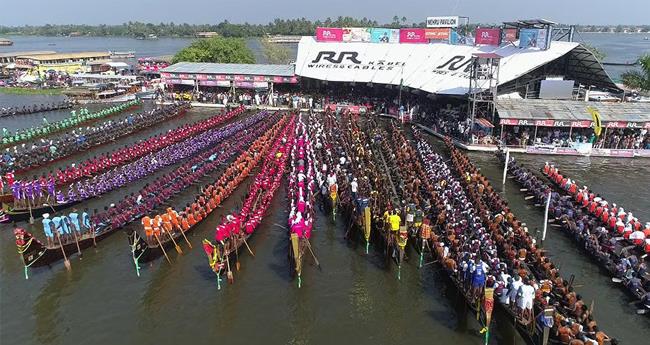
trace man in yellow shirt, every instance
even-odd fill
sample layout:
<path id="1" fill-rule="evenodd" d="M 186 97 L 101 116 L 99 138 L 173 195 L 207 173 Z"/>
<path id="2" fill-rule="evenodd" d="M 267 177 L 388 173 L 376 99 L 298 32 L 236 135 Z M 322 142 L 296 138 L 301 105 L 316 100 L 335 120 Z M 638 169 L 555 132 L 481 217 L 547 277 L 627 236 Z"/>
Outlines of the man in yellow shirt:
<path id="1" fill-rule="evenodd" d="M 401 217 L 397 213 L 394 209 L 389 217 L 389 221 L 391 226 L 391 231 L 395 232 L 399 231 L 400 224 L 401 222 Z"/>

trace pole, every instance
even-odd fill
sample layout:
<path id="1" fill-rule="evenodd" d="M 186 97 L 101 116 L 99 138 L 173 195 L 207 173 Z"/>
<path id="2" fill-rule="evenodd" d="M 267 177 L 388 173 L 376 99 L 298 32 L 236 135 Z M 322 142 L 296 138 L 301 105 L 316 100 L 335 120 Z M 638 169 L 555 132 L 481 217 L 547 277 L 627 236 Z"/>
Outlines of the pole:
<path id="1" fill-rule="evenodd" d="M 548 223 L 548 215 L 551 197 L 551 191 L 549 191 L 548 194 L 545 210 L 544 226 L 543 230 L 542 239 L 542 243 L 545 241 Z"/>
<path id="2" fill-rule="evenodd" d="M 507 172 L 508 167 L 509 157 L 510 153 L 508 149 L 506 147 L 506 157 L 504 167 L 502 184 L 505 185 Z"/>
<path id="3" fill-rule="evenodd" d="M 154 235 L 165 257 L 169 264 L 170 263 L 171 265 L 171 262 L 160 240 L 157 234 L 154 233 Z"/>

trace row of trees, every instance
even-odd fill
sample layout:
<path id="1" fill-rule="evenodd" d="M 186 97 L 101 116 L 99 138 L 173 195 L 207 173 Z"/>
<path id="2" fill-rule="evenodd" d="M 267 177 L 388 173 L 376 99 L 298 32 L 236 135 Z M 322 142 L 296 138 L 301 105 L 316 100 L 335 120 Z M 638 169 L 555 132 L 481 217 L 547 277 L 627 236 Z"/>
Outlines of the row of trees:
<path id="1" fill-rule="evenodd" d="M 646 33 L 650 32 L 650 25 L 625 25 L 627 26 L 622 25 L 610 26 L 604 25 L 606 26 L 586 25 L 578 25 L 576 27 L 578 31 L 583 32 L 614 32 L 618 33 L 627 32 L 641 32 Z"/>
<path id="2" fill-rule="evenodd" d="M 0 34 L 38 35 L 43 36 L 61 36 L 76 35 L 101 36 L 128 36 L 135 37 L 153 34 L 158 36 L 175 37 L 186 37 L 193 36 L 198 32 L 214 31 L 225 37 L 260 37 L 268 34 L 273 35 L 313 35 L 317 26 L 350 27 L 395 27 L 406 26 L 406 18 L 399 19 L 387 24 L 381 24 L 376 21 L 365 18 L 359 19 L 341 16 L 335 19 L 328 18 L 323 21 L 311 21 L 304 18 L 292 19 L 277 19 L 267 24 L 252 24 L 246 23 L 240 24 L 230 23 L 227 19 L 215 25 L 209 24 L 190 24 L 186 23 L 178 24 L 172 22 L 155 24 L 151 23 L 133 22 L 124 23 L 120 25 L 53 25 L 33 26 L 29 25 L 17 27 L 0 26 Z"/>
<path id="3" fill-rule="evenodd" d="M 251 24 L 247 23 L 239 24 L 232 23 L 226 20 L 214 25 L 210 24 L 190 24 L 186 23 L 178 24 L 172 22 L 155 24 L 151 23 L 133 22 L 124 23 L 120 25 L 54 25 L 48 24 L 41 26 L 32 26 L 28 25 L 17 27 L 0 26 L 0 35 L 14 34 L 21 35 L 56 36 L 82 35 L 87 36 L 114 36 L 143 37 L 151 34 L 163 37 L 192 37 L 198 32 L 216 32 L 225 37 L 261 37 L 267 35 L 313 35 L 317 27 L 384 27 L 389 28 L 412 27 L 426 27 L 426 22 L 409 22 L 406 17 L 393 16 L 391 23 L 382 23 L 365 17 L 360 19 L 340 16 L 335 19 L 329 18 L 313 21 L 304 18 L 292 19 L 277 19 L 267 24 Z M 472 24 L 464 29 L 471 31 L 478 26 L 490 26 L 486 24 Z"/>

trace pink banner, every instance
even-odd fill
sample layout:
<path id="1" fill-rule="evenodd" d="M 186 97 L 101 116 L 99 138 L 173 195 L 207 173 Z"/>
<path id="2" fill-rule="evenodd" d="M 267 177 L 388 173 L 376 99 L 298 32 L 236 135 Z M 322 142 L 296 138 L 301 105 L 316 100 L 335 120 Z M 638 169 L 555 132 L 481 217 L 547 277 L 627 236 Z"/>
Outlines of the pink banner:
<path id="1" fill-rule="evenodd" d="M 427 43 L 428 41 L 426 35 L 425 29 L 417 28 L 411 29 L 400 29 L 400 43 Z"/>
<path id="2" fill-rule="evenodd" d="M 341 42 L 343 39 L 343 28 L 334 28 L 316 27 L 316 40 L 320 42 Z"/>
<path id="3" fill-rule="evenodd" d="M 501 32 L 499 28 L 477 28 L 475 36 L 475 44 L 480 45 L 478 44 L 485 45 L 490 45 L 499 46 L 501 37 Z"/>
<path id="4" fill-rule="evenodd" d="M 555 120 L 549 119 L 543 120 L 521 119 L 501 119 L 499 123 L 500 125 L 519 126 L 529 126 L 552 127 L 569 127 L 588 128 L 592 126 L 592 121 L 583 121 Z"/>

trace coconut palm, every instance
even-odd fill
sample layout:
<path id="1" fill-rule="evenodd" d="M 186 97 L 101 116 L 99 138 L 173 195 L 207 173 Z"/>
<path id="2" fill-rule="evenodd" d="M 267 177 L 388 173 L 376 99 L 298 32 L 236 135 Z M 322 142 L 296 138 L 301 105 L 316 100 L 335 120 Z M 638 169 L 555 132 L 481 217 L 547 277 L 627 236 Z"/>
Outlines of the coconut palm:
<path id="1" fill-rule="evenodd" d="M 645 55 L 639 58 L 640 70 L 631 70 L 624 72 L 621 76 L 624 85 L 631 89 L 643 91 L 647 92 L 650 91 L 650 55 Z"/>

